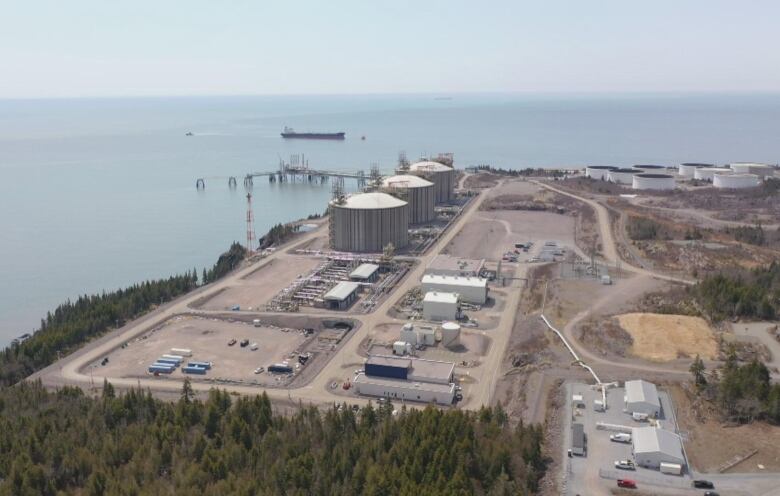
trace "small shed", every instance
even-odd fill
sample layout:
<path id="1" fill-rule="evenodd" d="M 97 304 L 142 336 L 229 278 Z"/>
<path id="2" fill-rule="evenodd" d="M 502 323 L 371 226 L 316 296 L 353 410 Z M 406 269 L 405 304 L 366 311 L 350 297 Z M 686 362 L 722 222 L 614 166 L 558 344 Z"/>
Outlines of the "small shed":
<path id="1" fill-rule="evenodd" d="M 583 424 L 577 423 L 573 423 L 571 429 L 572 438 L 571 441 L 571 453 L 575 455 L 583 456 L 586 450 L 584 428 Z"/>
<path id="2" fill-rule="evenodd" d="M 360 288 L 360 284 L 356 282 L 340 281 L 330 290 L 323 297 L 326 307 L 330 309 L 334 309 L 343 310 L 350 307 L 357 298 L 357 295 Z"/>

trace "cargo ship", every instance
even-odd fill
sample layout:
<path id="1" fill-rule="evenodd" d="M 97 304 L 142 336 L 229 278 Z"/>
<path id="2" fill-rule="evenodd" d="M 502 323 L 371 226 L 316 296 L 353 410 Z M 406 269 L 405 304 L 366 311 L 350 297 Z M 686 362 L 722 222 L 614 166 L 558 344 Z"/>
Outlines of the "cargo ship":
<path id="1" fill-rule="evenodd" d="M 308 132 L 300 133 L 289 127 L 285 127 L 281 135 L 284 139 L 314 139 L 337 140 L 345 140 L 345 132 L 329 133 L 314 133 Z"/>

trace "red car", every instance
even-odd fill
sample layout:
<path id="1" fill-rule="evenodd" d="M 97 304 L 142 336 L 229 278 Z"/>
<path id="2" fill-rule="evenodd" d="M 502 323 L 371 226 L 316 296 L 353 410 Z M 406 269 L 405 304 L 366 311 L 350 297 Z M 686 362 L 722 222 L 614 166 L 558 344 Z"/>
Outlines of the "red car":
<path id="1" fill-rule="evenodd" d="M 617 481 L 617 485 L 618 487 L 635 489 L 637 486 L 635 481 L 634 480 L 626 479 L 618 479 Z"/>

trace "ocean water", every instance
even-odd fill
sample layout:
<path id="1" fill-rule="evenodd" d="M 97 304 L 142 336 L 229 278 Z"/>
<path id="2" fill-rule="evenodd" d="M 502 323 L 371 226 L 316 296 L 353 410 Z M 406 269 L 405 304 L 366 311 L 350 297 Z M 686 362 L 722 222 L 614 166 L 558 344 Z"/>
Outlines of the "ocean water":
<path id="1" fill-rule="evenodd" d="M 630 165 L 634 163 L 654 163 L 754 161 L 777 162 L 780 155 L 780 95 L 632 95 L 491 95 L 457 95 L 444 99 L 429 95 L 152 98 L 124 99 L 0 100 L 0 345 L 36 327 L 44 313 L 66 299 L 197 268 L 211 265 L 233 240 L 245 240 L 245 193 L 241 179 L 248 171 L 274 171 L 281 157 L 304 153 L 312 167 L 337 170 L 368 170 L 373 162 L 390 171 L 402 149 L 412 159 L 428 154 L 454 152 L 458 167 L 482 163 L 509 168 L 536 166 Z M 258 178 L 253 189 L 256 233 L 264 233 L 273 223 L 289 221 L 325 209 L 329 185 L 273 184 Z M 345 142 L 281 140 L 279 133 L 285 125 L 301 130 L 347 132 Z M 226 177 L 237 176 L 240 187 L 230 191 Z M 206 177 L 206 191 L 196 191 L 195 179 Z"/>

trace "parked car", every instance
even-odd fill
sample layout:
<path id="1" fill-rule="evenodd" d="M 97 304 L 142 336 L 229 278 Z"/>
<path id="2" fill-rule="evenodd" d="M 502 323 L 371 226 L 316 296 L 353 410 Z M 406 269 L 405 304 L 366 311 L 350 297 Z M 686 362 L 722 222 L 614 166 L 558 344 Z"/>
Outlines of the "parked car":
<path id="1" fill-rule="evenodd" d="M 245 347 L 249 345 L 249 340 L 247 339 L 245 339 L 240 342 L 240 347 Z"/>
<path id="2" fill-rule="evenodd" d="M 264 372 L 264 367 L 259 367 L 254 370 L 254 374 L 262 374 L 260 373 Z"/>
<path id="3" fill-rule="evenodd" d="M 705 491 L 704 494 L 704 496 L 719 496 L 719 493 L 718 493 L 714 491 Z"/>
<path id="4" fill-rule="evenodd" d="M 633 461 L 629 460 L 619 460 L 614 462 L 614 464 L 615 468 L 619 469 L 628 470 L 635 470 L 636 468 Z"/>
<path id="5" fill-rule="evenodd" d="M 250 348 L 252 351 L 256 351 L 258 348 L 259 347 L 257 343 L 252 343 L 252 346 L 251 344 Z"/>
<path id="6" fill-rule="evenodd" d="M 630 488 L 634 489 L 637 488 L 636 482 L 634 480 L 628 479 L 618 479 L 617 482 L 617 486 L 623 488 Z"/>
<path id="7" fill-rule="evenodd" d="M 235 339 L 231 339 L 230 341 L 229 339 L 228 346 L 232 346 L 236 344 L 237 340 Z"/>
<path id="8" fill-rule="evenodd" d="M 712 489 L 714 488 L 714 484 L 710 481 L 706 480 L 694 480 L 693 482 L 693 486 L 694 488 L 705 489 Z"/>
<path id="9" fill-rule="evenodd" d="M 626 443 L 630 443 L 631 441 L 631 435 L 627 433 L 618 433 L 610 435 L 610 440 L 613 442 Z"/>
<path id="10" fill-rule="evenodd" d="M 231 307 L 231 310 L 234 311 L 240 311 L 240 305 L 235 305 Z"/>

